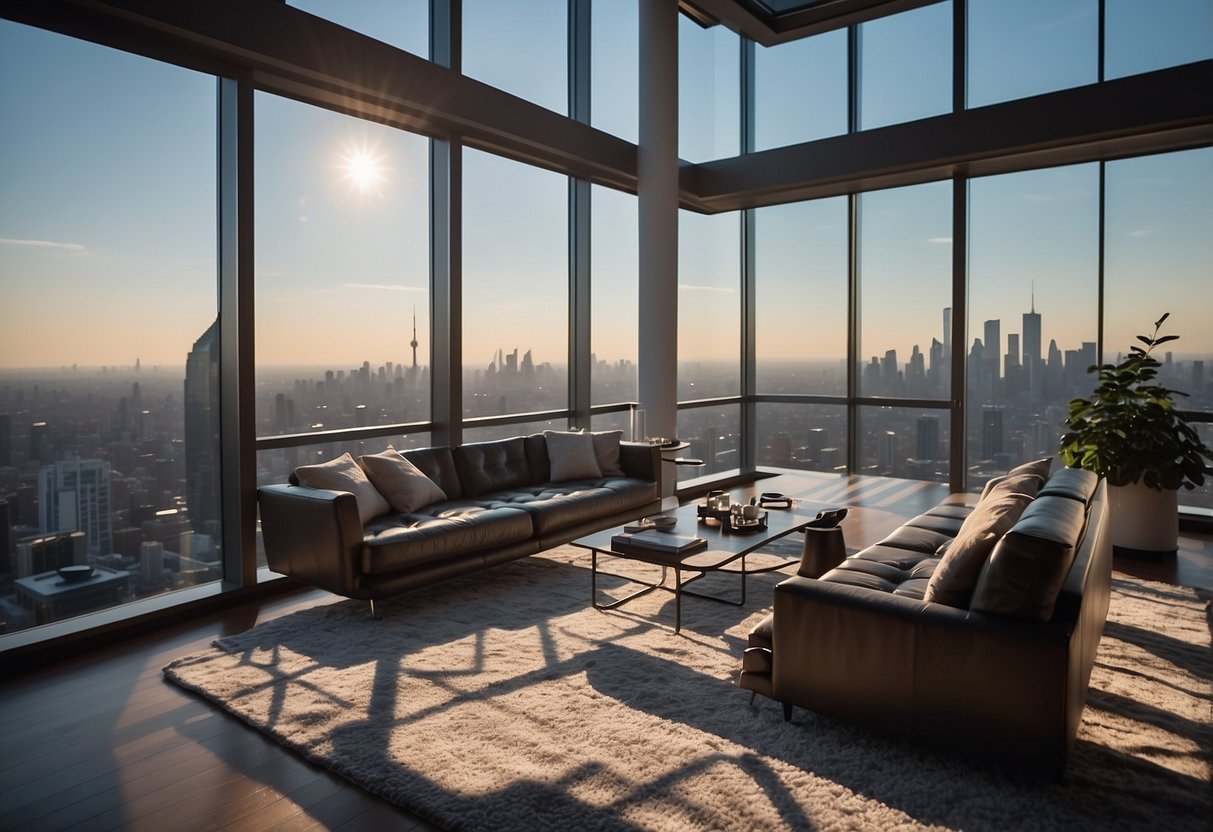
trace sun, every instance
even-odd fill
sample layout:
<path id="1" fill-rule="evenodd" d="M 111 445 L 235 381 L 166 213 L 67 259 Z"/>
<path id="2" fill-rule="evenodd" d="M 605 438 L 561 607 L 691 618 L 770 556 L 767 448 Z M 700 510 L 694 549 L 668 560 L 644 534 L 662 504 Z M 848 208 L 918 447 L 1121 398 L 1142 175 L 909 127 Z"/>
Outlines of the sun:
<path id="1" fill-rule="evenodd" d="M 387 180 L 386 173 L 388 169 L 385 160 L 373 147 L 351 147 L 341 154 L 342 179 L 353 189 L 363 195 L 381 193 L 381 187 Z"/>

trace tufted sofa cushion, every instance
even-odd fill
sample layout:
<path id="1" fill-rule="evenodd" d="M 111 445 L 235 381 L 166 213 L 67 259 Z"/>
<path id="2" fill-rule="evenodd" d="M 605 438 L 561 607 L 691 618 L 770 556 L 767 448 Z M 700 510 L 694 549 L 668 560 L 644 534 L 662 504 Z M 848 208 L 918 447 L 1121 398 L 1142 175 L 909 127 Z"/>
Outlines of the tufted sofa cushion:
<path id="1" fill-rule="evenodd" d="M 645 504 L 652 499 L 652 489 L 641 482 L 625 479 L 602 478 L 594 480 L 551 483 L 507 490 L 486 496 L 484 506 L 495 508 L 514 508 L 530 513 L 536 535 L 542 536 L 561 529 L 590 521 L 606 512 L 617 513 Z"/>
<path id="2" fill-rule="evenodd" d="M 452 450 L 454 461 L 465 497 L 473 498 L 493 492 L 527 485 L 533 483 L 523 436 L 510 439 L 462 445 Z"/>

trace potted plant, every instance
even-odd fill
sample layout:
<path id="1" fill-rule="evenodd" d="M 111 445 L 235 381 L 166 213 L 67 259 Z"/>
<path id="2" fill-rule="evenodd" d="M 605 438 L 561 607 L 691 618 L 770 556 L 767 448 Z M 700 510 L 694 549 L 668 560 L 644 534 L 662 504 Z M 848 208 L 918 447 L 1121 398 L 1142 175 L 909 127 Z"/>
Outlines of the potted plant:
<path id="1" fill-rule="evenodd" d="M 1060 439 L 1059 454 L 1066 465 L 1096 472 L 1108 481 L 1111 512 L 1111 538 L 1115 547 L 1146 552 L 1174 552 L 1178 544 L 1178 489 L 1203 486 L 1205 474 L 1213 474 L 1213 454 L 1175 406 L 1174 397 L 1188 394 L 1166 388 L 1155 380 L 1161 363 L 1151 355 L 1156 346 L 1175 340 L 1180 336 L 1157 334 L 1170 313 L 1166 313 L 1155 324 L 1153 336 L 1137 336 L 1144 346 L 1134 345 L 1121 363 L 1090 367 L 1088 372 L 1098 372 L 1098 383 L 1090 399 L 1075 398 L 1068 404 L 1067 431 Z"/>

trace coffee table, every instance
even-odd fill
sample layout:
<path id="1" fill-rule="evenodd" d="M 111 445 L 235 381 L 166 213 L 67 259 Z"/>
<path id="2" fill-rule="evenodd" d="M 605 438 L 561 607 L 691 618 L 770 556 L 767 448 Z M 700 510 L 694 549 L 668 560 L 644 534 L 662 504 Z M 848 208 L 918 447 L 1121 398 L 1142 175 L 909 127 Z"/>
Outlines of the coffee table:
<path id="1" fill-rule="evenodd" d="M 617 526 L 572 541 L 572 545 L 591 550 L 591 600 L 594 608 L 600 610 L 613 609 L 659 588 L 675 595 L 675 633 L 681 632 L 681 596 L 685 595 L 742 606 L 746 601 L 746 575 L 775 571 L 799 560 L 783 560 L 773 565 L 750 570 L 745 560 L 749 554 L 778 539 L 803 529 L 816 518 L 817 508 L 795 510 L 769 509 L 767 515 L 767 528 L 749 532 L 730 532 L 714 520 L 699 520 L 696 505 L 692 503 L 663 514 L 675 516 L 678 522 L 670 534 L 705 538 L 707 548 L 684 554 L 634 550 L 619 552 L 612 549 L 612 537 L 623 532 L 623 526 Z M 641 584 L 643 588 L 622 598 L 606 603 L 598 603 L 597 583 L 599 555 L 661 566 L 661 578 L 655 584 L 607 572 L 602 574 Z M 740 575 L 740 600 L 688 591 L 686 586 L 712 572 L 728 572 Z M 673 586 L 665 585 L 670 569 L 674 574 Z M 684 581 L 683 572 L 697 573 Z M 739 561 L 740 568 L 726 568 Z"/>

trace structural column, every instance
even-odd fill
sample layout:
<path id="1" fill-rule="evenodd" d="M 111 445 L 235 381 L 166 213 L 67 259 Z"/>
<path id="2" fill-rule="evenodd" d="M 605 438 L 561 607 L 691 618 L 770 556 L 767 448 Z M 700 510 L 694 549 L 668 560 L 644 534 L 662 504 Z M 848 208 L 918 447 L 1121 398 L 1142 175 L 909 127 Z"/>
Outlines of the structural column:
<path id="1" fill-rule="evenodd" d="M 638 388 L 640 404 L 646 411 L 646 431 L 651 436 L 676 437 L 677 413 L 678 135 L 678 0 L 641 0 L 639 7 L 639 139 L 638 162 L 639 313 Z"/>

